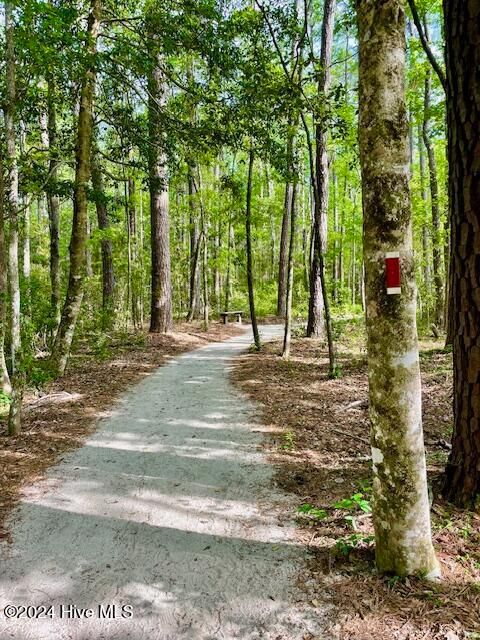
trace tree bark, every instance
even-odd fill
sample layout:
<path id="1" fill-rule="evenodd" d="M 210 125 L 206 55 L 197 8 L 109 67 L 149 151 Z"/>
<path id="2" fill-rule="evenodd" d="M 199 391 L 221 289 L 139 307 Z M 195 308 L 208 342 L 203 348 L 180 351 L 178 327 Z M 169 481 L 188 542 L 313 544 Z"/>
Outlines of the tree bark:
<path id="1" fill-rule="evenodd" d="M 165 146 L 165 137 L 162 125 L 161 110 L 165 107 L 167 99 L 167 86 L 163 75 L 160 55 L 156 50 L 153 55 L 153 67 L 148 78 L 149 99 L 148 104 L 149 132 L 149 175 L 151 230 L 151 310 L 150 333 L 167 333 L 173 329 L 170 252 L 169 191 L 167 160 Z M 152 36 L 155 45 L 157 40 Z"/>
<path id="2" fill-rule="evenodd" d="M 232 252 L 234 244 L 234 229 L 233 224 L 232 215 L 230 212 L 229 219 L 228 229 L 227 250 L 227 263 L 225 283 L 225 310 L 228 311 L 232 294 L 232 273 L 231 275 L 232 267 Z"/>
<path id="3" fill-rule="evenodd" d="M 27 198 L 24 198 L 23 211 L 23 221 L 22 246 L 23 262 L 22 266 L 23 276 L 23 280 L 22 284 L 23 288 L 23 304 L 24 312 L 30 319 L 32 310 L 31 307 L 31 246 L 30 242 L 31 228 L 31 222 L 30 218 L 31 214 L 31 205 L 27 202 Z"/>
<path id="4" fill-rule="evenodd" d="M 432 544 L 421 412 L 421 389 L 416 325 L 416 297 L 413 260 L 408 155 L 408 127 L 405 98 L 405 0 L 386 0 L 380 3 L 369 0 L 357 0 L 357 13 L 359 29 L 359 134 L 364 216 L 364 252 L 366 273 L 367 343 L 369 374 L 369 396 L 373 469 L 374 519 L 377 567 L 382 572 L 403 576 L 420 573 L 428 577 L 438 576 L 439 570 Z M 385 257 L 388 252 L 399 252 L 402 272 L 401 293 L 388 296 L 385 281 Z"/>
<path id="5" fill-rule="evenodd" d="M 330 319 L 325 316 L 329 307 L 325 300 L 326 295 L 325 276 L 322 272 L 325 252 L 327 247 L 327 222 L 329 191 L 329 167 L 327 151 L 328 130 L 324 114 L 316 113 L 315 135 L 316 141 L 314 195 L 314 253 L 310 281 L 310 290 L 309 313 L 307 325 L 307 337 L 325 337 L 325 332 L 329 346 L 329 352 L 333 354 L 333 346 L 331 342 L 331 333 L 328 326 Z M 325 0 L 323 14 L 322 37 L 319 65 L 318 96 L 320 100 L 325 101 L 330 86 L 331 74 L 330 68 L 331 64 L 336 0 Z M 331 362 L 331 369 L 335 366 Z"/>
<path id="6" fill-rule="evenodd" d="M 108 330 L 114 325 L 114 298 L 115 284 L 112 241 L 107 236 L 109 224 L 106 195 L 104 190 L 101 166 L 97 156 L 95 154 L 92 159 L 92 184 L 94 191 L 98 227 L 102 234 L 101 243 L 102 269 L 102 330 Z"/>
<path id="7" fill-rule="evenodd" d="M 424 209 L 422 212 L 424 214 L 424 218 L 422 228 L 422 241 L 423 263 L 423 274 L 425 290 L 429 292 L 431 278 L 430 271 L 429 236 L 427 222 L 427 202 L 426 175 L 425 156 L 423 140 L 423 125 L 419 123 L 418 142 L 420 176 L 420 188 L 422 201 Z"/>
<path id="8" fill-rule="evenodd" d="M 249 159 L 247 185 L 246 210 L 245 222 L 246 226 L 246 242 L 247 264 L 247 274 L 249 301 L 250 315 L 255 346 L 259 351 L 261 347 L 260 338 L 257 323 L 255 307 L 253 269 L 252 247 L 251 230 L 251 214 L 252 192 L 252 188 L 254 161 L 254 152 L 252 147 L 249 152 Z"/>
<path id="9" fill-rule="evenodd" d="M 478 43 L 480 36 L 480 6 L 476 3 L 459 3 L 452 0 L 444 0 L 447 82 L 447 100 L 449 188 L 452 257 L 451 261 L 453 330 L 454 392 L 454 429 L 451 452 L 446 471 L 444 495 L 456 504 L 463 507 L 477 507 L 480 494 L 480 227 L 479 221 L 480 201 L 480 161 L 478 131 L 480 120 L 480 98 L 478 72 L 480 53 Z"/>
<path id="10" fill-rule="evenodd" d="M 74 207 L 71 238 L 69 250 L 70 254 L 70 271 L 67 292 L 60 322 L 52 352 L 52 364 L 58 376 L 62 376 L 66 369 L 75 330 L 80 311 L 84 293 L 84 281 L 86 273 L 86 248 L 88 236 L 88 210 L 87 187 L 90 178 L 94 91 L 95 87 L 96 69 L 95 62 L 100 21 L 101 4 L 100 0 L 91 0 L 87 29 L 86 50 L 87 60 L 81 88 L 77 131 L 74 194 Z"/>
<path id="11" fill-rule="evenodd" d="M 312 226 L 312 241 L 313 245 L 312 252 L 312 258 L 309 281 L 310 292 L 309 299 L 309 305 L 306 336 L 308 337 L 325 338 L 326 331 L 325 326 L 325 319 L 324 300 L 322 294 L 322 290 L 320 268 L 320 251 L 318 248 L 318 240 L 315 231 L 315 223 Z"/>
<path id="12" fill-rule="evenodd" d="M 60 232 L 59 199 L 56 190 L 58 167 L 57 132 L 55 100 L 55 83 L 51 75 L 47 81 L 47 137 L 49 152 L 49 178 L 47 188 L 47 203 L 49 222 L 50 248 L 50 272 L 51 294 L 51 307 L 50 330 L 52 338 L 56 335 L 61 318 L 61 287 L 60 264 Z"/>
<path id="13" fill-rule="evenodd" d="M 286 312 L 286 301 L 287 279 L 288 270 L 287 266 L 289 241 L 288 243 L 289 233 L 289 228 L 291 217 L 291 209 L 293 194 L 293 186 L 290 179 L 285 182 L 285 193 L 280 242 L 279 257 L 278 280 L 277 303 L 277 316 L 280 318 L 285 318 Z M 287 154 L 291 154 L 291 142 L 289 141 Z"/>
<path id="14" fill-rule="evenodd" d="M 186 321 L 190 322 L 194 319 L 200 317 L 201 311 L 201 293 L 200 270 L 200 236 L 199 221 L 197 213 L 196 200 L 197 192 L 194 175 L 195 165 L 190 161 L 188 165 L 188 181 L 189 209 L 190 217 L 189 221 L 190 243 L 190 268 L 189 291 L 189 308 Z"/>
<path id="15" fill-rule="evenodd" d="M 439 203 L 439 194 L 436 163 L 435 152 L 430 137 L 430 116 L 431 70 L 428 68 L 425 80 L 424 105 L 424 115 L 422 133 L 428 160 L 431 203 L 432 235 L 433 271 L 433 277 L 435 293 L 434 318 L 435 325 L 439 328 L 443 327 L 444 311 L 444 291 L 442 271 L 442 253 L 443 249 L 441 237 L 441 227 Z"/>
<path id="16" fill-rule="evenodd" d="M 131 174 L 127 179 L 128 201 L 128 218 L 127 222 L 128 226 L 129 243 L 130 276 L 131 306 L 132 322 L 135 329 L 141 328 L 143 323 L 140 290 L 140 279 L 138 259 L 137 213 L 136 204 L 136 190 L 135 179 Z"/>
<path id="17" fill-rule="evenodd" d="M 24 383 L 22 369 L 20 309 L 20 293 L 18 247 L 19 243 L 18 228 L 19 223 L 18 218 L 19 200 L 18 187 L 18 171 L 15 124 L 16 100 L 16 72 L 15 39 L 13 19 L 13 5 L 9 2 L 5 2 L 5 34 L 6 56 L 6 93 L 4 105 L 6 150 L 8 178 L 6 187 L 7 203 L 7 210 L 9 221 L 8 265 L 8 279 L 10 303 L 11 375 L 11 399 L 8 422 L 8 435 L 17 435 L 21 429 L 21 411 Z"/>
<path id="18" fill-rule="evenodd" d="M 282 357 L 287 360 L 289 359 L 291 342 L 292 314 L 293 289 L 294 283 L 294 261 L 297 206 L 298 186 L 296 178 L 294 174 L 292 185 L 292 193 L 290 205 L 290 235 L 288 259 L 287 278 L 286 303 L 285 325 Z"/>
<path id="19" fill-rule="evenodd" d="M 0 390 L 5 394 L 10 394 L 12 390 L 8 371 L 6 363 L 4 346 L 7 327 L 7 308 L 8 284 L 6 254 L 6 246 L 4 220 L 5 214 L 4 199 L 5 195 L 4 174 L 3 160 L 0 154 Z"/>

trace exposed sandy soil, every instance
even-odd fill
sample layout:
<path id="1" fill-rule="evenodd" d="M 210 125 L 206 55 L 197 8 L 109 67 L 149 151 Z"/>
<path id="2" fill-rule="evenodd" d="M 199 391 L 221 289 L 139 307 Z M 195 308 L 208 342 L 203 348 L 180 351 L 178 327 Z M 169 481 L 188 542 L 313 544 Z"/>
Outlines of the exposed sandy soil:
<path id="1" fill-rule="evenodd" d="M 295 573 L 306 570 L 307 547 L 297 541 L 295 523 L 282 517 L 296 508 L 293 494 L 273 488 L 274 469 L 261 449 L 262 436 L 256 428 L 256 407 L 230 383 L 229 375 L 233 360 L 252 343 L 251 332 L 179 355 L 130 388 L 98 424 L 83 446 L 66 454 L 39 479 L 24 489 L 20 503 L 8 520 L 12 543 L 0 542 L 0 639 L 8 640 L 322 640 L 331 609 L 326 604 L 321 612 L 310 604 L 312 597 L 296 588 Z M 279 327 L 261 327 L 262 340 L 279 335 Z M 98 605 L 115 607 L 110 617 L 103 616 Z M 77 612 L 75 618 L 64 615 L 65 605 Z M 125 607 L 130 607 L 131 617 L 122 616 Z M 28 604 L 27 615 L 20 608 Z"/>
<path id="2" fill-rule="evenodd" d="M 23 431 L 18 437 L 6 437 L 6 423 L 0 423 L 0 538 L 8 537 L 8 533 L 3 527 L 4 519 L 18 500 L 21 487 L 38 477 L 64 453 L 81 445 L 94 427 L 97 419 L 106 415 L 111 404 L 130 386 L 180 353 L 191 350 L 206 344 L 241 334 L 246 330 L 234 325 L 211 324 L 208 333 L 201 329 L 199 323 L 190 324 L 179 323 L 171 335 L 133 334 L 122 339 L 113 337 L 100 351 L 81 348 L 72 358 L 65 376 L 40 391 L 29 390 L 25 397 Z"/>
<path id="3" fill-rule="evenodd" d="M 435 545 L 442 565 L 443 583 L 432 584 L 413 579 L 403 581 L 375 576 L 371 516 L 353 503 L 347 503 L 347 508 L 335 508 L 335 503 L 361 492 L 368 511 L 370 464 L 366 363 L 365 352 L 360 341 L 347 338 L 340 348 L 341 378 L 329 381 L 325 350 L 319 342 L 306 339 L 294 339 L 290 362 L 281 360 L 281 342 L 266 344 L 261 353 L 246 354 L 238 363 L 232 377 L 248 396 L 259 404 L 267 437 L 265 445 L 277 469 L 276 479 L 279 486 L 298 495 L 298 506 L 307 505 L 311 513 L 296 513 L 300 525 L 299 534 L 312 550 L 311 574 L 302 578 L 309 584 L 316 582 L 318 607 L 326 599 L 335 603 L 336 610 L 329 633 L 343 640 L 374 640 L 392 638 L 403 640 L 454 640 L 460 638 L 480 638 L 480 515 L 456 511 L 438 496 L 441 473 L 448 454 L 449 433 L 452 421 L 451 406 L 451 355 L 444 351 L 440 342 L 426 339 L 421 345 L 425 433 L 429 478 L 435 497 L 432 514 Z M 353 515 L 355 528 L 346 519 Z"/>

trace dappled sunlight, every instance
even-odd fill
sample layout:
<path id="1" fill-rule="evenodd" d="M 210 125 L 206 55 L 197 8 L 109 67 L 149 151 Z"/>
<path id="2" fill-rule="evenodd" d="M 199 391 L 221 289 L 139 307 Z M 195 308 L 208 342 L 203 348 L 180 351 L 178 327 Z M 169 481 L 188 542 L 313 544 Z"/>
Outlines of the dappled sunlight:
<path id="1" fill-rule="evenodd" d="M 100 421 L 98 430 L 83 447 L 66 455 L 63 462 L 52 468 L 45 479 L 29 488 L 14 519 L 13 544 L 2 551 L 0 602 L 41 604 L 73 602 L 77 607 L 94 607 L 101 603 L 131 604 L 135 615 L 128 623 L 121 620 L 76 620 L 75 640 L 101 638 L 119 640 L 128 628 L 129 639 L 157 637 L 159 628 L 164 637 L 218 638 L 220 627 L 225 637 L 245 637 L 245 629 L 268 628 L 283 633 L 297 615 L 299 628 L 306 629 L 297 606 L 286 597 L 298 558 L 304 553 L 295 540 L 293 522 L 277 522 L 277 509 L 287 512 L 285 496 L 271 489 L 272 470 L 259 449 L 261 428 L 251 420 L 250 405 L 233 391 L 228 382 L 226 360 L 249 341 L 249 337 L 228 345 L 213 345 L 201 350 L 198 357 L 181 357 L 143 381 L 123 397 L 114 412 Z M 69 620 L 22 621 L 14 638 L 44 638 L 63 637 Z M 194 383 L 186 395 L 182 383 Z M 0 638 L 7 628 L 0 620 Z"/>
<path id="2" fill-rule="evenodd" d="M 245 539 L 268 543 L 285 542 L 285 530 L 272 525 L 270 514 L 263 514 L 254 503 L 211 496 L 215 491 L 224 492 L 220 489 L 206 489 L 202 495 L 188 495 L 188 482 L 178 494 L 171 495 L 159 492 L 154 481 L 151 489 L 146 478 L 145 488 L 129 491 L 127 482 L 124 486 L 122 495 L 108 491 L 109 486 L 107 482 L 76 480 L 63 482 L 60 492 L 47 493 L 44 486 L 40 491 L 29 492 L 25 499 L 25 503 L 65 512 L 65 519 L 70 514 L 75 514 L 110 518 L 140 523 L 148 523 L 150 526 L 231 538 Z M 61 514 L 56 515 L 58 522 L 62 519 Z M 169 488 L 167 483 L 165 490 Z"/>
<path id="3" fill-rule="evenodd" d="M 95 447 L 145 453 L 162 453 L 182 457 L 203 459 L 204 460 L 214 460 L 220 458 L 228 460 L 242 461 L 246 463 L 259 464 L 265 464 L 262 454 L 257 452 L 243 452 L 238 448 L 240 445 L 219 448 L 205 447 L 198 445 L 171 445 L 159 443 L 152 443 L 148 445 L 144 445 L 141 443 L 129 443 L 121 441 L 102 441 L 96 440 L 94 444 Z"/>

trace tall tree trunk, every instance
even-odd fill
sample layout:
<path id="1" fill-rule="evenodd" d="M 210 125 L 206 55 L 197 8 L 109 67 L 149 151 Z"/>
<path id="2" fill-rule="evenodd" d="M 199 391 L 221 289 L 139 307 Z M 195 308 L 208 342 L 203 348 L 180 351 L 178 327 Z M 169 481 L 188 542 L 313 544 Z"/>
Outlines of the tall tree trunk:
<path id="1" fill-rule="evenodd" d="M 288 255 L 288 249 L 289 227 L 291 215 L 291 206 L 293 194 L 293 187 L 290 177 L 285 184 L 285 191 L 279 253 L 278 281 L 277 300 L 277 317 L 284 318 L 286 314 L 286 303 L 287 275 L 288 271 L 287 267 Z M 291 142 L 289 141 L 287 153 L 291 155 Z"/>
<path id="2" fill-rule="evenodd" d="M 360 63 L 359 68 L 359 135 L 362 176 L 364 220 L 364 254 L 366 273 L 367 340 L 374 499 L 374 519 L 377 567 L 380 571 L 401 576 L 420 573 L 429 577 L 438 576 L 439 570 L 432 544 L 421 412 L 421 389 L 415 312 L 416 301 L 412 241 L 408 157 L 408 127 L 405 98 L 405 0 L 389 0 L 379 3 L 368 0 L 357 0 Z M 387 294 L 385 279 L 385 258 L 389 252 L 399 252 L 402 273 L 401 293 Z"/>
<path id="3" fill-rule="evenodd" d="M 310 211 L 309 192 L 305 184 L 302 184 L 302 264 L 302 276 L 304 291 L 309 292 L 310 251 L 309 244 L 309 226 L 310 218 L 307 214 L 307 211 Z"/>
<path id="4" fill-rule="evenodd" d="M 31 317 L 31 272 L 31 245 L 30 241 L 31 229 L 31 222 L 30 218 L 31 214 L 31 205 L 28 203 L 27 198 L 24 198 L 23 211 L 23 237 L 22 242 L 23 266 L 23 298 L 24 296 L 23 306 L 25 314 Z"/>
<path id="5" fill-rule="evenodd" d="M 20 310 L 20 294 L 18 248 L 18 208 L 19 203 L 18 184 L 18 173 L 15 122 L 16 102 L 16 78 L 15 39 L 13 19 L 13 5 L 9 2 L 5 2 L 5 33 L 6 55 L 6 96 L 4 104 L 6 151 L 8 176 L 7 189 L 7 209 L 9 220 L 8 266 L 8 278 L 10 302 L 11 373 L 12 390 L 8 424 L 8 435 L 17 435 L 21 429 L 21 410 L 24 384 L 22 369 Z"/>
<path id="6" fill-rule="evenodd" d="M 339 223 L 338 208 L 337 195 L 338 187 L 337 189 L 338 181 L 336 173 L 333 169 L 332 174 L 333 192 L 332 197 L 333 203 L 333 218 L 334 240 L 333 252 L 332 271 L 333 289 L 332 298 L 334 302 L 338 302 L 338 259 L 338 241 Z"/>
<path id="7" fill-rule="evenodd" d="M 151 228 L 152 277 L 151 290 L 151 310 L 150 333 L 166 333 L 172 330 L 173 324 L 170 253 L 169 190 L 167 160 L 165 148 L 165 137 L 163 128 L 161 111 L 165 107 L 167 99 L 167 87 L 163 74 L 160 53 L 154 52 L 154 66 L 148 78 L 149 98 L 148 106 L 149 128 L 149 176 L 150 198 Z M 153 41 L 157 43 L 154 36 Z"/>
<path id="8" fill-rule="evenodd" d="M 101 166 L 96 153 L 92 159 L 92 184 L 94 192 L 98 228 L 102 234 L 101 243 L 102 269 L 102 330 L 108 330 L 113 326 L 114 320 L 114 295 L 115 285 L 112 242 L 107 236 L 107 232 L 109 228 L 109 223 L 106 194 L 104 190 Z"/>
<path id="9" fill-rule="evenodd" d="M 426 185 L 426 174 L 425 157 L 423 139 L 423 125 L 419 123 L 418 141 L 418 145 L 420 172 L 420 188 L 423 207 L 422 242 L 423 264 L 423 273 L 424 283 L 426 291 L 429 291 L 431 278 L 430 272 L 429 238 L 427 220 L 427 201 L 428 201 Z"/>
<path id="10" fill-rule="evenodd" d="M 454 409 L 453 447 L 448 461 L 444 495 L 459 506 L 470 507 L 478 506 L 480 491 L 480 259 L 480 161 L 478 131 L 480 124 L 480 97 L 478 71 L 480 60 L 479 40 L 480 36 L 480 9 L 476 3 L 459 3 L 452 0 L 444 0 L 447 82 L 447 103 L 449 182 L 452 257 L 451 261 L 453 313 Z"/>
<path id="11" fill-rule="evenodd" d="M 201 221 L 203 241 L 203 266 L 202 270 L 203 278 L 203 298 L 204 306 L 203 313 L 205 330 L 208 330 L 209 326 L 209 298 L 208 275 L 208 223 L 203 205 L 201 208 Z"/>
<path id="12" fill-rule="evenodd" d="M 443 326 L 444 309 L 444 295 L 443 278 L 441 269 L 442 265 L 442 245 L 440 228 L 441 228 L 439 201 L 439 193 L 437 175 L 435 152 L 430 137 L 430 117 L 431 69 L 427 68 L 425 83 L 424 102 L 423 139 L 427 153 L 429 172 L 431 203 L 432 227 L 433 277 L 434 282 L 435 294 L 434 320 L 435 324 L 439 328 Z"/>
<path id="13" fill-rule="evenodd" d="M 194 174 L 195 166 L 193 162 L 189 162 L 188 167 L 188 186 L 190 219 L 189 223 L 190 239 L 190 269 L 189 292 L 189 308 L 186 321 L 190 322 L 194 319 L 199 317 L 201 312 L 201 293 L 200 270 L 200 259 L 201 244 L 199 224 L 199 218 L 196 204 L 197 191 Z"/>
<path id="14" fill-rule="evenodd" d="M 87 187 L 91 171 L 91 152 L 93 117 L 93 107 L 96 72 L 96 61 L 97 42 L 100 25 L 101 0 L 91 0 L 88 20 L 86 45 L 87 61 L 81 88 L 77 131 L 74 194 L 74 207 L 71 239 L 69 248 L 70 256 L 70 271 L 66 298 L 52 353 L 52 363 L 58 376 L 64 375 L 70 353 L 73 338 L 84 294 L 84 281 L 86 273 L 86 248 L 88 236 L 88 208 Z"/>
<path id="15" fill-rule="evenodd" d="M 220 268 L 220 257 L 222 246 L 223 220 L 219 219 L 214 227 L 215 228 L 214 237 L 214 269 L 213 276 L 214 294 L 217 313 L 219 314 L 221 310 L 220 308 L 221 304 L 220 298 L 222 286 L 222 276 Z M 215 188 L 218 196 L 220 188 L 220 157 L 215 165 L 214 176 L 215 180 L 214 181 Z"/>
<path id="16" fill-rule="evenodd" d="M 286 308 L 283 350 L 282 357 L 287 360 L 290 355 L 292 320 L 292 307 L 294 279 L 294 262 L 295 242 L 297 207 L 298 186 L 296 177 L 294 174 L 292 185 L 292 194 L 290 206 L 290 235 L 288 259 L 287 281 L 286 300 Z"/>
<path id="17" fill-rule="evenodd" d="M 230 212 L 228 229 L 227 252 L 227 265 L 225 283 L 225 310 L 228 311 L 229 309 L 232 292 L 232 280 L 231 271 L 232 253 L 234 242 L 234 231 L 232 218 L 232 214 Z"/>
<path id="18" fill-rule="evenodd" d="M 246 213 L 245 220 L 246 230 L 247 275 L 250 315 L 255 346 L 259 351 L 261 347 L 260 338 L 257 323 L 255 308 L 253 269 L 252 244 L 251 233 L 251 214 L 252 192 L 252 188 L 254 161 L 254 153 L 253 148 L 250 148 L 249 155 L 248 175 L 247 182 Z"/>
<path id="19" fill-rule="evenodd" d="M 136 189 L 134 176 L 130 175 L 127 180 L 128 198 L 128 225 L 130 252 L 129 251 L 130 265 L 131 308 L 132 318 L 132 322 L 135 329 L 141 328 L 142 324 L 142 317 L 139 287 L 140 283 L 139 273 L 138 256 L 137 216 L 136 201 Z"/>
<path id="20" fill-rule="evenodd" d="M 5 193 L 3 160 L 0 153 L 0 391 L 6 394 L 10 394 L 12 390 L 8 371 L 5 358 L 5 353 L 4 349 L 7 324 L 7 308 L 8 282 L 7 273 L 6 250 L 5 232 L 4 223 L 5 212 L 4 201 Z"/>
<path id="21" fill-rule="evenodd" d="M 325 331 L 329 347 L 329 352 L 333 354 L 333 346 L 331 342 L 331 333 L 328 326 L 330 319 L 326 317 L 329 307 L 326 301 L 325 273 L 322 273 L 324 258 L 327 246 L 327 222 L 329 191 L 329 167 L 327 149 L 328 129 L 324 118 L 318 113 L 316 117 L 315 135 L 316 141 L 314 195 L 314 258 L 311 271 L 310 286 L 309 316 L 307 326 L 307 336 L 325 337 Z M 330 85 L 331 75 L 330 69 L 332 53 L 336 0 L 325 0 L 323 13 L 322 36 L 319 66 L 318 96 L 320 100 L 325 100 Z M 331 369 L 335 366 L 331 363 Z"/>
<path id="22" fill-rule="evenodd" d="M 58 169 L 58 161 L 57 138 L 55 82 L 51 76 L 47 79 L 47 137 L 49 152 L 49 178 L 47 188 L 47 203 L 49 222 L 50 250 L 50 275 L 51 297 L 50 328 L 52 339 L 56 335 L 61 318 L 61 287 L 60 264 L 60 231 L 59 198 L 56 192 Z"/>

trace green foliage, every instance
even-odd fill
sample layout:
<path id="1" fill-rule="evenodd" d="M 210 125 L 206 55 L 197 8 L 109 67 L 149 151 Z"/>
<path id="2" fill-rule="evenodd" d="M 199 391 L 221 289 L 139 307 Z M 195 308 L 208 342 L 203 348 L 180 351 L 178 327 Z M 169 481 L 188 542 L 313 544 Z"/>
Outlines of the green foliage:
<path id="1" fill-rule="evenodd" d="M 353 533 L 346 537 L 338 539 L 335 544 L 335 551 L 341 556 L 348 557 L 352 551 L 362 548 L 367 548 L 371 547 L 374 540 L 374 535 L 364 535 L 360 533 Z"/>
<path id="2" fill-rule="evenodd" d="M 341 377 L 342 375 L 342 369 L 341 365 L 337 362 L 336 361 L 333 369 L 329 374 L 329 378 L 332 379 L 337 379 Z"/>
<path id="3" fill-rule="evenodd" d="M 9 406 L 11 399 L 11 398 L 10 394 L 6 393 L 5 392 L 0 390 L 0 411 L 4 406 Z"/>
<path id="4" fill-rule="evenodd" d="M 305 515 L 315 520 L 322 520 L 326 518 L 328 514 L 324 509 L 320 509 L 315 507 L 316 506 L 306 503 L 298 507 L 297 512 L 301 514 Z"/>
<path id="5" fill-rule="evenodd" d="M 283 433 L 281 438 L 283 443 L 279 446 L 282 450 L 289 451 L 295 448 L 295 436 L 294 432 L 290 431 L 286 431 L 288 432 Z"/>
<path id="6" fill-rule="evenodd" d="M 359 509 L 366 513 L 371 513 L 371 506 L 369 501 L 365 498 L 363 493 L 356 493 L 350 497 L 337 501 L 334 506 L 338 509 L 352 510 Z"/>

